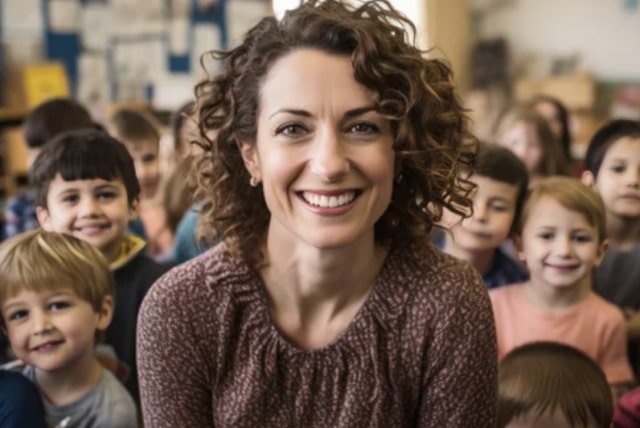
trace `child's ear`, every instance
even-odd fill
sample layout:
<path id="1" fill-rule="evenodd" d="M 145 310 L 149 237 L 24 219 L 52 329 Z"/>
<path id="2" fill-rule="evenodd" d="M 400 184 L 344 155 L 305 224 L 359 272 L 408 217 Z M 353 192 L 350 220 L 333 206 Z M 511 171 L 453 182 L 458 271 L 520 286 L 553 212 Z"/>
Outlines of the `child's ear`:
<path id="1" fill-rule="evenodd" d="M 36 217 L 41 228 L 48 232 L 52 232 L 51 225 L 51 218 L 49 213 L 47 209 L 41 206 L 36 206 Z"/>
<path id="2" fill-rule="evenodd" d="M 100 311 L 96 313 L 97 319 L 97 329 L 101 331 L 105 331 L 111 322 L 113 314 L 114 304 L 113 296 L 108 295 L 104 297 Z"/>
<path id="3" fill-rule="evenodd" d="M 522 239 L 520 234 L 518 233 L 514 233 L 511 237 L 511 239 L 513 243 L 516 250 L 517 257 L 522 263 L 526 262 L 526 258 L 524 253 Z"/>
<path id="4" fill-rule="evenodd" d="M 140 202 L 140 196 L 137 196 L 131 203 L 129 209 L 129 221 L 132 221 L 138 218 L 139 214 Z"/>
<path id="5" fill-rule="evenodd" d="M 258 154 L 256 144 L 236 139 L 236 143 L 240 151 L 245 167 L 251 176 L 256 183 L 261 181 L 261 172 L 259 155 Z"/>
<path id="6" fill-rule="evenodd" d="M 581 181 L 586 185 L 593 188 L 595 185 L 595 178 L 592 172 L 590 171 L 584 171 L 581 176 Z"/>
<path id="7" fill-rule="evenodd" d="M 597 256 L 594 262 L 594 267 L 598 267 L 601 263 L 604 258 L 609 247 L 609 242 L 606 238 L 602 243 L 599 244 L 597 252 Z"/>

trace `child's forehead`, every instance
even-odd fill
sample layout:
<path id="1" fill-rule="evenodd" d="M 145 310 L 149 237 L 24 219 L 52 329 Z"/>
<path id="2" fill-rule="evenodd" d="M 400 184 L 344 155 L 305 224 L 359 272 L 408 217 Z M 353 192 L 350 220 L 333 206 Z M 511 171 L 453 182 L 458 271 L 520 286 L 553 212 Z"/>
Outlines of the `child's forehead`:
<path id="1" fill-rule="evenodd" d="M 0 303 L 0 308 L 4 309 L 12 305 L 35 303 L 58 297 L 69 297 L 83 299 L 73 288 L 66 286 L 56 286 L 44 284 L 37 284 L 28 286 L 23 284 L 22 286 L 18 285 L 9 288 Z"/>
<path id="2" fill-rule="evenodd" d="M 616 158 L 622 160 L 626 160 L 628 156 L 640 157 L 640 137 L 636 137 L 624 136 L 613 141 L 606 150 L 604 156 L 605 159 L 609 159 Z"/>
<path id="3" fill-rule="evenodd" d="M 586 213 L 579 209 L 570 206 L 559 199 L 550 195 L 542 195 L 534 201 L 531 210 L 533 215 L 529 218 L 528 222 L 534 221 L 537 223 L 544 223 L 548 225 L 561 224 L 566 223 L 568 219 L 572 219 L 571 223 L 577 227 L 586 228 L 597 230 L 597 225 L 593 224 Z"/>
<path id="4" fill-rule="evenodd" d="M 57 173 L 50 184 L 50 189 L 55 188 L 63 188 L 67 189 L 72 188 L 80 188 L 84 189 L 89 188 L 97 188 L 107 186 L 123 187 L 124 183 L 121 177 L 117 176 L 110 179 L 107 179 L 99 177 L 83 178 L 65 179 L 61 173 Z"/>
<path id="5" fill-rule="evenodd" d="M 146 138 L 132 139 L 122 139 L 125 146 L 129 152 L 142 153 L 157 152 L 159 149 L 159 142 L 157 139 L 150 137 Z"/>
<path id="6" fill-rule="evenodd" d="M 480 174 L 473 174 L 469 179 L 477 186 L 473 195 L 475 197 L 480 195 L 500 197 L 506 199 L 515 200 L 518 195 L 519 185 L 496 179 Z"/>

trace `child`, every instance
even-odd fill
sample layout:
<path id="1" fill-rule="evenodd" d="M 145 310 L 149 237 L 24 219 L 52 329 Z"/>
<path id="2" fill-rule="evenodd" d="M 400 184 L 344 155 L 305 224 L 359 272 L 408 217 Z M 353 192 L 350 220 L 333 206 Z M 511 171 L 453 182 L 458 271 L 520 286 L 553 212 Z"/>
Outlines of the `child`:
<path id="1" fill-rule="evenodd" d="M 32 110 L 26 117 L 23 124 L 23 129 L 27 150 L 27 168 L 29 169 L 35 158 L 44 145 L 54 137 L 66 131 L 94 128 L 94 124 L 87 110 L 80 104 L 70 99 L 52 99 L 41 104 Z M 19 194 L 8 200 L 4 212 L 4 238 L 9 238 L 27 230 L 33 229 L 38 227 L 35 211 L 35 205 L 32 193 L 27 191 Z"/>
<path id="2" fill-rule="evenodd" d="M 605 376 L 600 367 L 590 358 L 582 352 L 570 346 L 554 342 L 533 342 L 512 350 L 504 359 L 499 367 L 498 428 L 563 428 L 567 427 L 584 428 L 610 428 L 613 411 L 613 398 Z"/>
<path id="3" fill-rule="evenodd" d="M 155 280 L 164 273 L 164 269 L 144 254 L 145 242 L 127 233 L 127 222 L 137 216 L 140 188 L 136 177 L 132 159 L 125 146 L 105 133 L 98 131 L 79 131 L 61 135 L 46 146 L 34 162 L 30 177 L 34 188 L 38 219 L 45 230 L 70 234 L 90 243 L 102 252 L 114 273 L 118 303 L 114 312 L 113 320 L 106 333 L 106 342 L 113 347 L 118 358 L 128 366 L 131 373 L 125 385 L 134 398 L 138 397 L 135 363 L 135 339 L 138 310 L 144 296 Z"/>
<path id="4" fill-rule="evenodd" d="M 150 118 L 141 112 L 127 109 L 122 109 L 112 115 L 107 126 L 108 130 L 114 137 L 123 142 L 134 160 L 136 174 L 141 190 L 140 217 L 147 233 L 148 253 L 155 259 L 159 261 L 165 261 L 169 259 L 174 237 L 167 224 L 167 220 L 162 201 L 163 193 L 161 187 L 161 179 L 159 155 L 160 133 Z"/>
<path id="5" fill-rule="evenodd" d="M 518 249 L 530 272 L 530 280 L 521 284 L 489 291 L 495 315 L 498 341 L 498 356 L 500 360 L 514 348 L 526 343 L 543 340 L 558 341 L 580 349 L 600 364 L 610 384 L 615 387 L 623 387 L 634 378 L 626 357 L 626 335 L 623 315 L 619 309 L 605 301 L 591 291 L 591 271 L 602 259 L 606 250 L 604 209 L 602 201 L 596 193 L 576 179 L 565 177 L 550 177 L 539 181 L 532 189 L 523 209 Z"/>
<path id="6" fill-rule="evenodd" d="M 2 326 L 6 331 L 13 350 L 18 359 L 27 365 L 21 371 L 37 385 L 44 402 L 45 412 L 51 426 L 137 427 L 136 407 L 132 398 L 112 374 L 101 366 L 94 352 L 97 333 L 105 330 L 111 321 L 114 304 L 114 283 L 107 264 L 101 254 L 86 243 L 73 237 L 37 230 L 22 234 L 4 243 L 0 248 L 0 305 L 2 313 Z"/>
<path id="7" fill-rule="evenodd" d="M 610 248 L 602 263 L 594 273 L 594 287 L 596 292 L 607 300 L 624 309 L 628 314 L 637 313 L 640 308 L 640 290 L 638 286 L 640 279 L 640 205 L 640 122 L 628 120 L 612 120 L 595 133 L 589 144 L 585 159 L 585 171 L 582 177 L 584 182 L 599 192 L 604 202 L 607 222 L 606 227 Z M 631 339 L 640 337 L 640 328 L 634 327 L 639 324 L 633 319 L 630 323 L 629 335 Z"/>
<path id="8" fill-rule="evenodd" d="M 521 282 L 529 278 L 526 270 L 516 261 L 504 253 L 500 247 L 506 239 L 512 236 L 517 225 L 528 187 L 527 171 L 522 161 L 507 149 L 494 145 L 481 144 L 478 151 L 474 173 L 469 179 L 478 186 L 473 196 L 474 206 L 473 215 L 461 221 L 457 221 L 437 244 L 445 252 L 470 263 L 483 275 L 483 279 L 488 288 Z M 452 217 L 451 212 L 446 212 L 446 217 Z M 453 219 L 448 221 L 453 224 Z"/>
<path id="9" fill-rule="evenodd" d="M 499 143 L 514 152 L 524 163 L 529 174 L 529 184 L 532 185 L 538 178 L 554 175 L 567 175 L 569 162 L 565 157 L 560 146 L 546 121 L 531 110 L 521 107 L 516 107 L 508 111 L 502 118 L 498 126 L 496 138 Z"/>

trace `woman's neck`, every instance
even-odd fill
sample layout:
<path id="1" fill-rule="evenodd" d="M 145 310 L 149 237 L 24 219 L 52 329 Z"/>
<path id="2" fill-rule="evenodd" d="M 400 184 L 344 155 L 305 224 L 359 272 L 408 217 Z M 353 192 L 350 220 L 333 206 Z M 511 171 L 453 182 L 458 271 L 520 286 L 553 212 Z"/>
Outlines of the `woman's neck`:
<path id="1" fill-rule="evenodd" d="M 92 389 L 97 384 L 101 377 L 103 368 L 92 353 L 91 358 L 85 358 L 67 368 L 48 372 L 35 368 L 35 382 L 42 394 L 46 397 L 48 401 L 57 406 L 68 404 L 74 402 Z"/>
<path id="2" fill-rule="evenodd" d="M 537 280 L 533 278 L 525 283 L 525 293 L 529 301 L 537 307 L 543 310 L 552 311 L 562 311 L 570 308 L 584 301 L 588 298 L 591 288 L 591 278 L 589 274 L 587 277 L 572 286 L 558 288 Z"/>
<path id="3" fill-rule="evenodd" d="M 632 218 L 625 218 L 607 213 L 607 237 L 611 247 L 621 250 L 628 250 L 634 247 L 640 240 L 640 219 Z"/>
<path id="4" fill-rule="evenodd" d="M 278 239 L 267 239 L 267 247 L 268 263 L 261 271 L 269 299 L 271 316 L 277 326 L 298 345 L 308 349 L 321 347 L 331 342 L 345 330 L 370 293 L 382 266 L 388 250 L 374 244 L 373 232 L 370 236 L 366 236 L 345 247 L 330 249 L 319 249 L 302 242 L 297 238 L 287 239 L 278 234 Z"/>
<path id="5" fill-rule="evenodd" d="M 458 246 L 453 242 L 451 237 L 447 234 L 443 251 L 461 260 L 467 261 L 469 263 L 473 266 L 483 275 L 491 268 L 495 255 L 495 249 L 491 249 L 479 251 L 469 251 Z"/>

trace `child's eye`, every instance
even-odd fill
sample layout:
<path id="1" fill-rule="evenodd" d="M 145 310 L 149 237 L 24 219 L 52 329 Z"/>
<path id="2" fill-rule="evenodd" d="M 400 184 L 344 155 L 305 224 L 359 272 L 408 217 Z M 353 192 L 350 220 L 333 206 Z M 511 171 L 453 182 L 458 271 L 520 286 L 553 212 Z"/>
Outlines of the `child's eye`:
<path id="1" fill-rule="evenodd" d="M 66 308 L 72 305 L 69 302 L 65 301 L 56 301 L 49 303 L 48 308 L 53 311 L 58 311 Z"/>
<path id="2" fill-rule="evenodd" d="M 625 171 L 626 170 L 626 166 L 622 165 L 615 165 L 610 168 L 611 170 L 612 171 L 616 173 L 621 173 Z"/>
<path id="3" fill-rule="evenodd" d="M 18 311 L 10 312 L 6 318 L 10 321 L 17 321 L 25 318 L 29 315 L 27 310 L 16 310 Z"/>
<path id="4" fill-rule="evenodd" d="M 281 126 L 276 129 L 276 135 L 294 136 L 299 136 L 303 135 L 307 133 L 307 129 L 305 129 L 302 125 L 294 123 L 288 123 Z"/>
<path id="5" fill-rule="evenodd" d="M 102 191 L 97 194 L 98 199 L 105 199 L 109 200 L 113 199 L 117 196 L 116 192 L 108 191 Z"/>
<path id="6" fill-rule="evenodd" d="M 374 124 L 366 122 L 361 122 L 352 125 L 347 131 L 350 132 L 360 134 L 374 134 L 379 132 L 379 128 Z"/>
<path id="7" fill-rule="evenodd" d="M 551 240 L 554 238 L 554 234 L 551 232 L 544 232 L 537 235 L 540 239 L 547 240 Z"/>
<path id="8" fill-rule="evenodd" d="M 156 155 L 151 153 L 152 154 L 147 154 L 142 157 L 142 162 L 146 164 L 151 163 L 156 161 L 157 157 Z"/>
<path id="9" fill-rule="evenodd" d="M 71 194 L 72 195 L 67 195 L 63 197 L 62 201 L 63 203 L 72 204 L 78 202 L 80 196 Z"/>
<path id="10" fill-rule="evenodd" d="M 592 242 L 593 240 L 593 238 L 589 235 L 585 234 L 581 234 L 579 235 L 575 235 L 571 238 L 576 242 L 579 243 L 583 243 Z"/>

